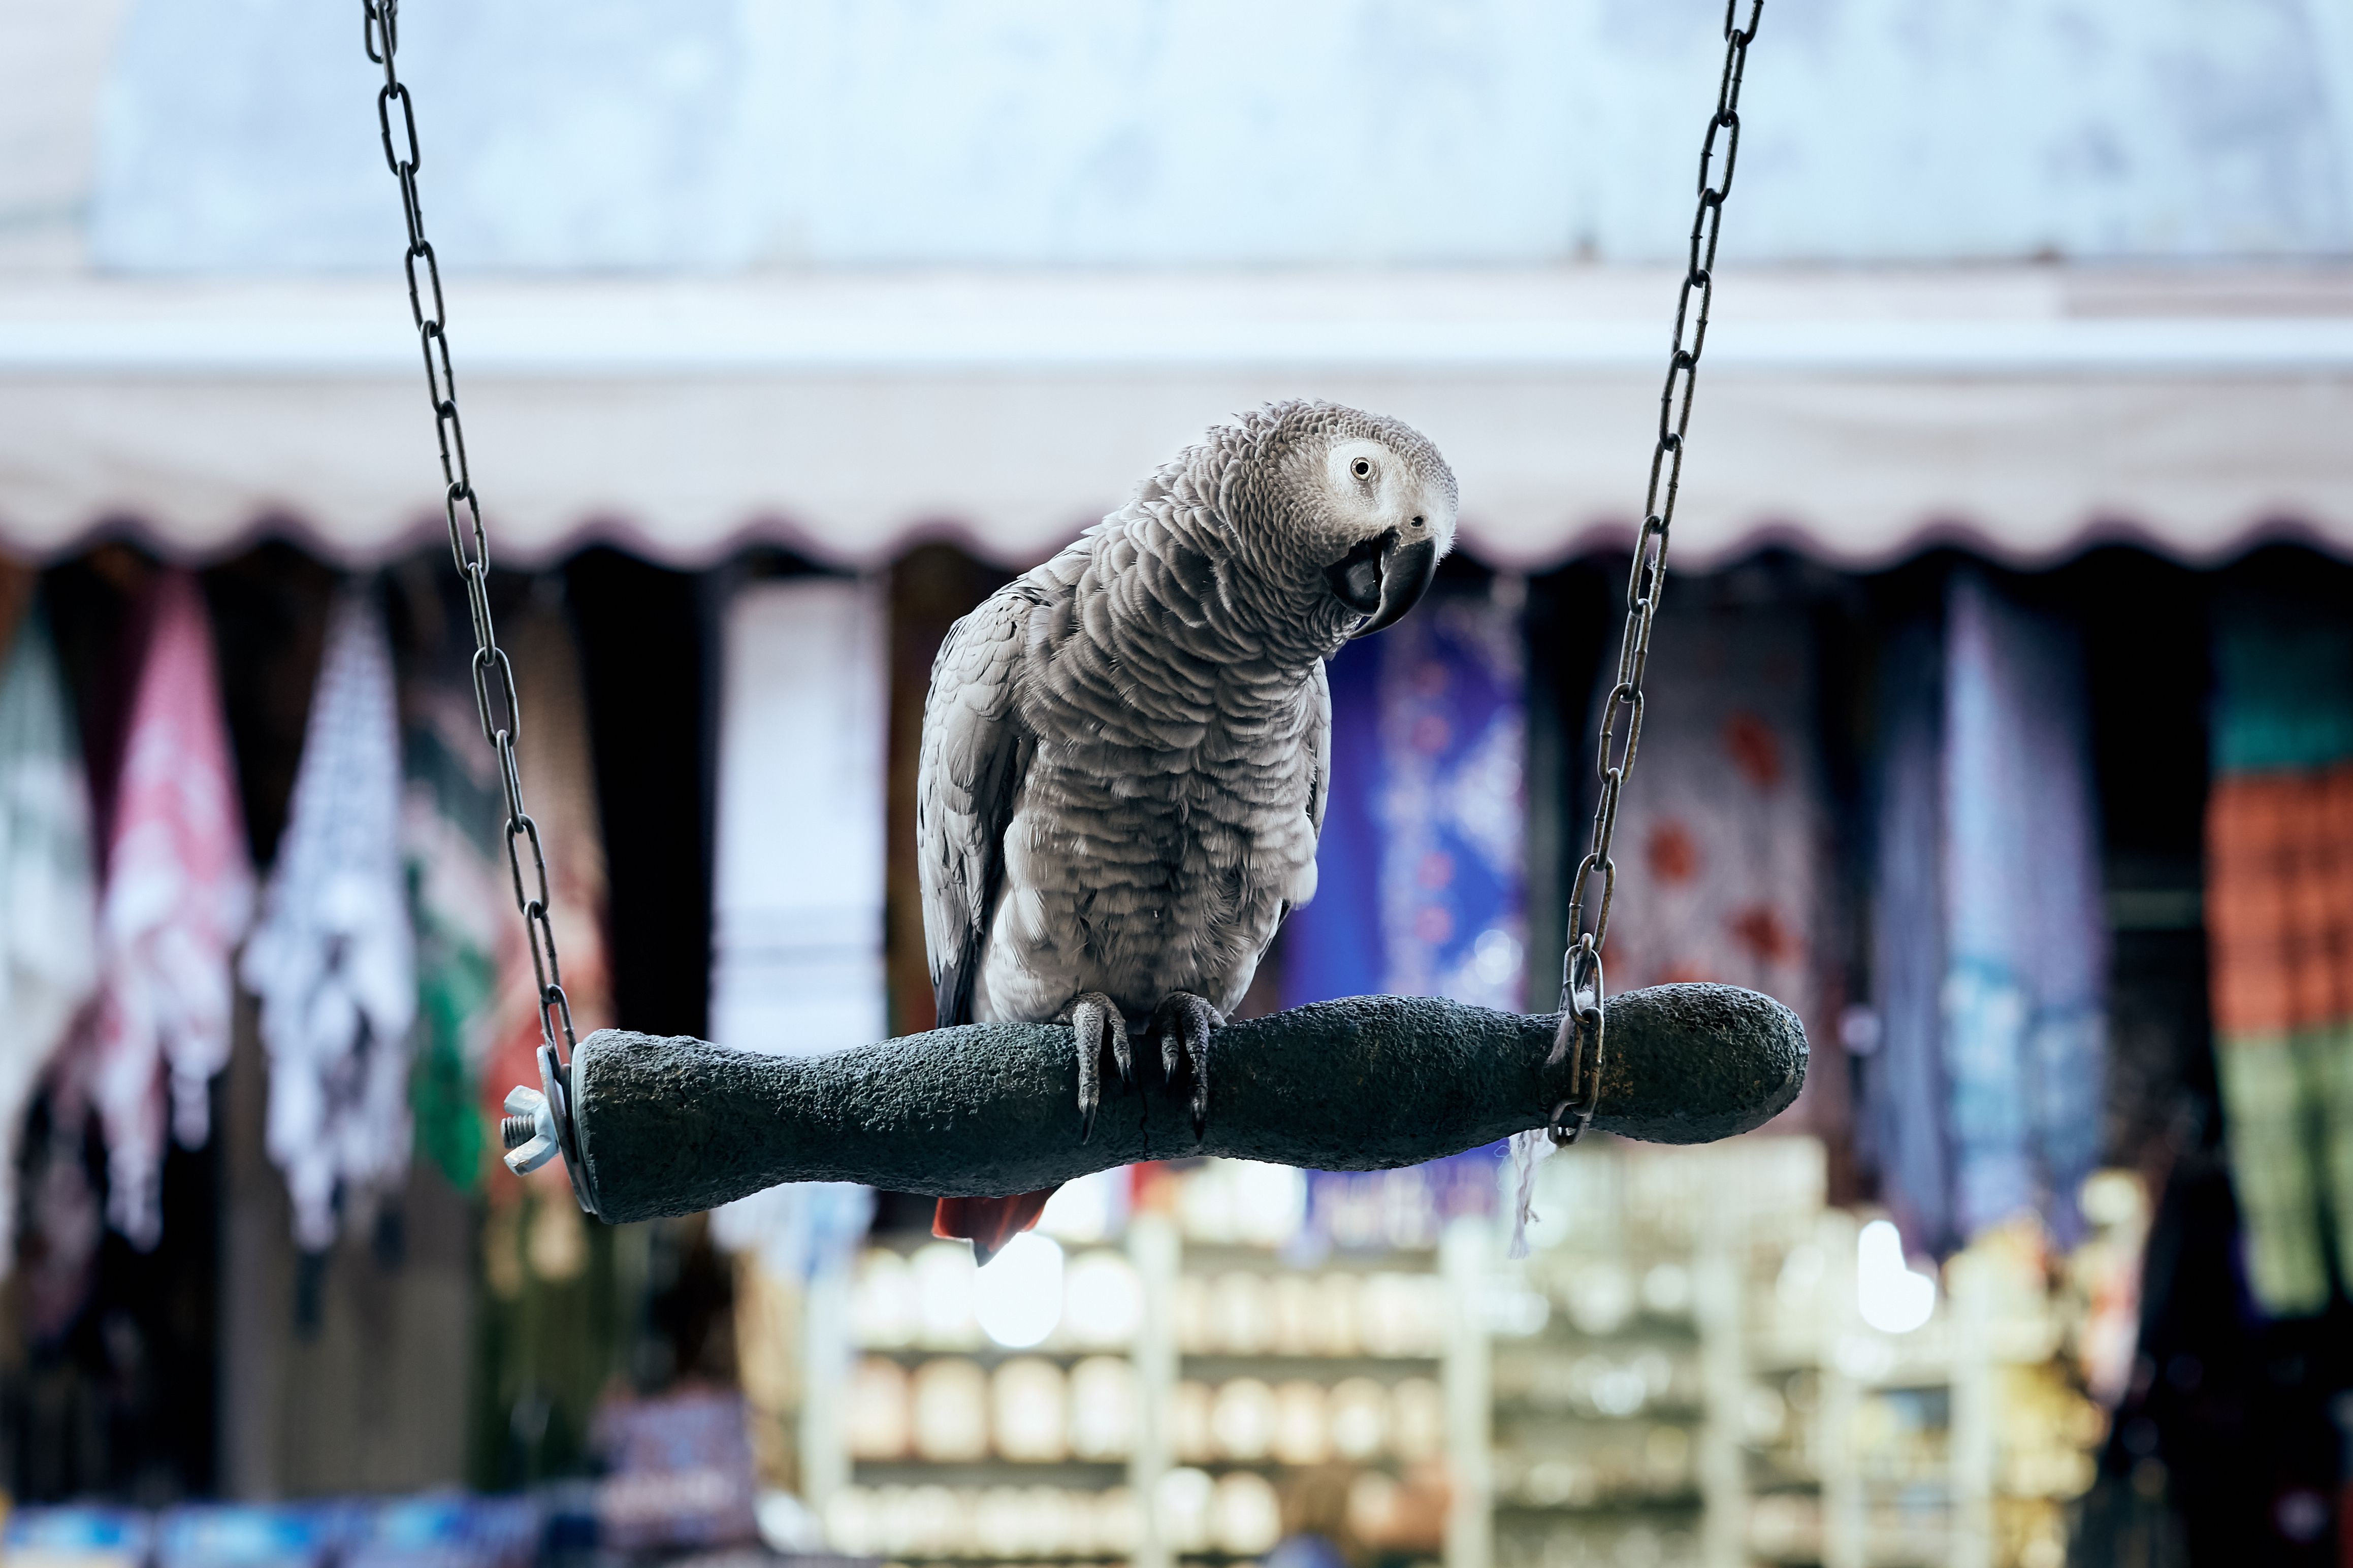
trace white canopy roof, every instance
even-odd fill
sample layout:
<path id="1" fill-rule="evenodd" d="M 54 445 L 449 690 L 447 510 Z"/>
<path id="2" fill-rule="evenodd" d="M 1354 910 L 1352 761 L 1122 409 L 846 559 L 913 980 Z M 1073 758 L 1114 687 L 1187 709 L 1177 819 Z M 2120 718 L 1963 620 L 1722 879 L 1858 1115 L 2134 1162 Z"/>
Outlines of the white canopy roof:
<path id="1" fill-rule="evenodd" d="M 1033 562 L 1123 500 L 1136 479 L 1215 419 L 1271 397 L 1321 395 L 1400 416 L 1430 435 L 1458 471 L 1465 548 L 1494 564 L 1537 566 L 1631 534 L 1654 427 L 1675 279 L 1662 270 L 1566 268 L 1327 274 L 808 274 L 698 281 L 447 280 L 469 447 L 501 561 L 542 562 L 600 537 L 676 564 L 705 563 L 747 540 L 778 541 L 842 565 L 879 563 L 923 535 L 951 536 L 1005 563 Z M 2157 271 L 2015 267 L 1965 269 L 1729 272 L 1719 281 L 1677 528 L 1677 559 L 1695 566 L 1780 537 L 1839 563 L 1877 563 L 1944 538 L 2029 563 L 2119 536 L 2204 562 L 2283 531 L 2353 552 L 2353 268 Z M 396 273 L 371 280 L 217 283 L 23 277 L 0 288 L 0 542 L 45 557 L 126 527 L 175 556 L 208 558 L 269 531 L 291 531 L 336 561 L 366 563 L 438 537 L 440 480 L 406 299 Z"/>

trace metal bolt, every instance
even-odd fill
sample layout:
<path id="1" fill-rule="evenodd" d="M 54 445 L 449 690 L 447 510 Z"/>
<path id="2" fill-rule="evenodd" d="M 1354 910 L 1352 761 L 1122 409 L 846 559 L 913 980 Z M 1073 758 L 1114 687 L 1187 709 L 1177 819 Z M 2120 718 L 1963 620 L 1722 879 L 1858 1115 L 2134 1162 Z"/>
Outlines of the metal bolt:
<path id="1" fill-rule="evenodd" d="M 501 1121 L 501 1139 L 508 1151 L 503 1161 L 516 1174 L 527 1174 L 553 1160 L 561 1151 L 553 1110 L 544 1095 L 539 1090 L 518 1085 L 505 1098 L 504 1108 L 509 1114 Z"/>

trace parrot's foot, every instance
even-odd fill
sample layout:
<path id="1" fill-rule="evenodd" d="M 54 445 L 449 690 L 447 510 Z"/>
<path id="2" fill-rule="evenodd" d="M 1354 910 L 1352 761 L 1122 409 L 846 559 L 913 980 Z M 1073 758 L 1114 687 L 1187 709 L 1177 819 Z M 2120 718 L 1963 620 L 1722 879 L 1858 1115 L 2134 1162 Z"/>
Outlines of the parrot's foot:
<path id="1" fill-rule="evenodd" d="M 1101 1097 L 1101 1056 L 1107 1039 L 1124 1086 L 1134 1082 L 1133 1057 L 1124 1019 L 1118 1006 L 1103 993 L 1082 993 L 1072 1000 L 1062 1017 L 1075 1031 L 1079 1079 L 1078 1103 L 1082 1117 L 1082 1143 L 1090 1140 Z"/>
<path id="2" fill-rule="evenodd" d="M 1160 1040 L 1164 1070 L 1170 1083 L 1176 1082 L 1181 1053 L 1192 1068 L 1191 1113 L 1197 1142 L 1205 1132 L 1208 1101 L 1209 1032 L 1225 1025 L 1225 1017 L 1210 1004 L 1198 994 L 1177 992 L 1165 997 L 1155 1011 L 1152 1026 Z"/>

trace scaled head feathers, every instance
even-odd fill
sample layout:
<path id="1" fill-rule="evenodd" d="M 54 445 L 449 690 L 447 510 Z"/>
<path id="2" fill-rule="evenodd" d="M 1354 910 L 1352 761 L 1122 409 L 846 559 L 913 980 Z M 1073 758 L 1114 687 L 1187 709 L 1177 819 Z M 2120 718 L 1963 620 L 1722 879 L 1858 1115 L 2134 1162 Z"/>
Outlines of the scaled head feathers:
<path id="1" fill-rule="evenodd" d="M 1141 501 L 1184 488 L 1216 509 L 1212 536 L 1196 542 L 1227 556 L 1235 606 L 1298 626 L 1328 654 L 1345 639 L 1392 625 L 1418 600 L 1454 539 L 1458 491 L 1452 473 L 1430 440 L 1400 421 L 1336 404 L 1298 400 L 1268 405 L 1218 427 L 1145 486 Z"/>

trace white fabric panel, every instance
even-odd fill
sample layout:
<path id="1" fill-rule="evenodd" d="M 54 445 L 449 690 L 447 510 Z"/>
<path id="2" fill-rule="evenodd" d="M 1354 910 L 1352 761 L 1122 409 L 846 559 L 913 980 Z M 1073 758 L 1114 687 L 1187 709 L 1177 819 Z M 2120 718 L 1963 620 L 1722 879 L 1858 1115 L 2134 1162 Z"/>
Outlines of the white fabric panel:
<path id="1" fill-rule="evenodd" d="M 392 650 L 370 585 L 354 583 L 343 587 L 331 615 L 296 782 L 259 917 L 242 952 L 237 973 L 259 1000 L 260 1033 L 270 1063 L 266 1148 L 286 1174 L 296 1243 L 309 1253 L 328 1250 L 345 1223 L 363 1227 L 379 1198 L 396 1190 L 407 1173 L 412 1139 L 409 1031 L 417 1004 L 414 931 L 402 848 L 399 720 Z"/>
<path id="2" fill-rule="evenodd" d="M 888 1030 L 883 955 L 885 767 L 887 752 L 887 605 L 879 581 L 809 576 L 750 585 L 736 594 L 726 613 L 722 687 L 711 1027 L 715 1042 L 736 1048 L 778 1054 L 813 1055 L 883 1038 Z M 780 1184 L 715 1210 L 713 1237 L 724 1248 L 758 1251 L 771 1275 L 794 1279 L 841 1263 L 865 1233 L 874 1200 L 867 1188 L 831 1183 Z"/>
<path id="3" fill-rule="evenodd" d="M 1030 564 L 1125 498 L 1136 479 L 1230 411 L 1282 395 L 1327 395 L 1408 418 L 1434 437 L 1461 477 L 1464 547 L 1496 564 L 1539 565 L 1630 535 L 1640 505 L 1674 289 L 1669 275 L 1589 268 L 1549 272 L 1230 277 L 926 277 L 543 286 L 451 279 L 453 329 L 472 466 L 502 562 L 545 561 L 603 536 L 673 564 L 707 563 L 748 539 L 776 540 L 844 566 L 881 563 L 925 533 L 956 536 L 1001 563 Z M 2280 529 L 2353 551 L 2353 270 L 2116 275 L 2053 268 L 1934 273 L 1730 273 L 1720 281 L 1677 526 L 1677 561 L 1695 566 L 1783 536 L 1839 563 L 1876 563 L 1947 537 L 2030 564 L 2118 535 L 2204 562 Z M 439 536 L 440 483 L 405 300 L 391 276 L 363 286 L 75 285 L 0 290 L 0 543 L 46 556 L 126 521 L 176 556 L 216 555 L 270 528 L 290 529 L 337 561 L 369 563 Z"/>
<path id="4" fill-rule="evenodd" d="M 767 1053 L 812 1054 L 881 1039 L 887 1032 L 882 950 L 887 679 L 886 610 L 878 584 L 813 576 L 754 584 L 739 592 L 727 611 L 722 694 L 711 1027 L 720 1045 Z"/>

